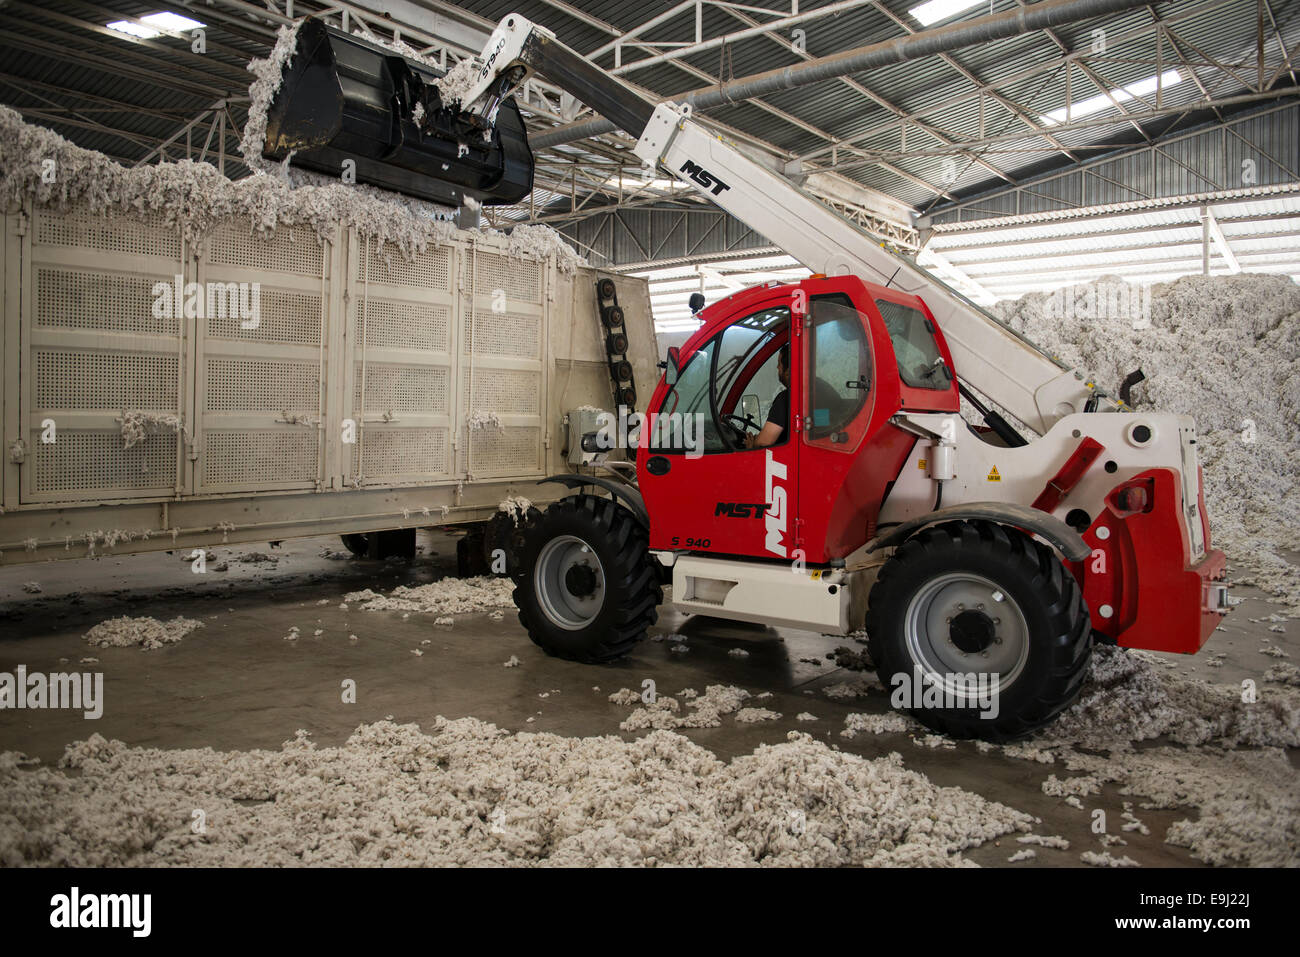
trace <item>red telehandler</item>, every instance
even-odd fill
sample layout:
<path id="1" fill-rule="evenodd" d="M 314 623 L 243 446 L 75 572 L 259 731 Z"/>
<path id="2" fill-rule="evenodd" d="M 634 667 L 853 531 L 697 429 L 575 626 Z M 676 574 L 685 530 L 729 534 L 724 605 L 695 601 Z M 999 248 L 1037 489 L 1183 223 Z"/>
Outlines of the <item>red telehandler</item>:
<path id="1" fill-rule="evenodd" d="M 672 175 L 785 250 L 814 273 L 803 282 L 746 289 L 703 309 L 701 325 L 680 350 L 672 349 L 639 431 L 633 479 L 625 469 L 593 469 L 552 477 L 575 490 L 528 525 L 514 574 L 520 619 L 537 645 L 560 657 L 597 663 L 626 654 L 654 622 L 667 583 L 677 608 L 711 617 L 844 634 L 865 625 L 872 659 L 894 698 L 934 731 L 995 740 L 1018 738 L 1048 724 L 1078 696 L 1094 642 L 1194 654 L 1227 612 L 1224 553 L 1211 549 L 1192 419 L 1137 411 L 1111 399 L 910 260 L 890 252 L 849 222 L 694 119 L 689 104 L 652 103 L 520 16 L 503 18 L 482 54 L 476 81 L 457 103 L 446 103 L 409 75 L 356 107 L 394 142 L 467 138 L 455 152 L 478 157 L 471 195 L 491 203 L 493 184 L 517 197 L 522 132 L 510 93 L 536 72 L 638 139 L 633 152 L 654 169 Z M 295 88 L 320 95 L 320 81 L 293 75 L 292 65 L 277 109 L 293 120 Z M 754 444 L 774 403 L 786 404 L 785 428 L 774 445 Z M 582 440 L 592 467 L 607 463 L 594 432 Z M 448 175 L 433 162 L 413 174 L 430 179 L 429 196 Z M 978 428 L 960 414 L 963 395 L 984 421 Z M 280 150 L 312 145 L 281 138 Z M 996 409 L 1022 423 L 1018 431 Z"/>

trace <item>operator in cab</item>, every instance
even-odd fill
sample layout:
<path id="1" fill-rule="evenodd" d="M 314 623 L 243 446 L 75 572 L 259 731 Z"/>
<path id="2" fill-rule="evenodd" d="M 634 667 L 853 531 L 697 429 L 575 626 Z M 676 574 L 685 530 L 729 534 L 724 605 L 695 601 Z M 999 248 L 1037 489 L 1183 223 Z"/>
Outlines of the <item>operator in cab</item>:
<path id="1" fill-rule="evenodd" d="M 745 440 L 746 448 L 759 448 L 771 446 L 782 440 L 788 427 L 790 406 L 789 387 L 789 343 L 781 347 L 778 357 L 778 379 L 783 387 L 773 400 L 770 407 L 766 421 L 759 433 L 747 435 Z"/>

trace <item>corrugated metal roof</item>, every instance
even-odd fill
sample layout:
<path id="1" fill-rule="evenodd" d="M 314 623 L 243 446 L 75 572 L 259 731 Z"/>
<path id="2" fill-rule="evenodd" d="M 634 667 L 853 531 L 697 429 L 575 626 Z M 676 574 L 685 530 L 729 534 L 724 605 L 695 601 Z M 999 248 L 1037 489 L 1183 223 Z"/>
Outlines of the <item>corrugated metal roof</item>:
<path id="1" fill-rule="evenodd" d="M 1042 114 L 1065 106 L 1067 75 L 1075 103 L 1097 92 L 1081 67 L 1048 66 L 1066 49 L 1088 49 L 1104 29 L 1108 48 L 1089 67 L 1114 86 L 1152 76 L 1156 51 L 1153 16 L 1175 21 L 1162 50 L 1167 66 L 1178 48 L 1201 62 L 1192 78 L 1162 92 L 1164 106 L 1187 104 L 1202 96 L 1198 82 L 1218 96 L 1244 87 L 1203 60 L 1213 56 L 1247 76 L 1254 67 L 1256 0 L 1179 0 L 1077 23 L 962 49 L 947 60 L 933 56 L 848 78 L 871 91 L 868 96 L 839 79 L 765 98 L 770 110 L 749 102 L 711 111 L 708 117 L 759 139 L 790 156 L 823 155 L 831 142 L 842 142 L 836 172 L 921 210 L 945 210 L 951 197 L 973 196 L 1006 183 L 990 167 L 1017 181 L 1071 163 L 1067 151 L 1084 161 L 1142 136 L 1112 110 L 1090 118 L 1098 124 L 1076 129 L 1043 129 Z M 222 1 L 49 0 L 9 5 L 23 17 L 23 28 L 0 27 L 0 98 L 83 145 L 132 161 L 217 98 L 247 93 L 246 59 L 266 53 L 275 30 L 271 17 L 256 21 L 258 5 L 224 6 Z M 1050 182 L 1013 196 L 989 195 L 968 210 L 973 216 L 1048 213 L 1073 206 L 1117 203 L 1158 193 L 1228 187 L 1245 154 L 1231 139 L 1212 148 L 1208 141 L 1173 144 L 1159 183 L 1139 161 L 1125 158 L 1077 183 Z M 671 6 L 621 0 L 477 0 L 471 5 L 433 4 L 485 29 L 511 11 L 542 23 L 582 54 L 598 50 Z M 697 75 L 667 62 L 626 72 L 629 79 L 664 97 L 708 85 L 699 75 L 739 77 L 801 61 L 787 43 L 795 27 L 782 28 L 775 39 L 759 34 L 681 58 Z M 907 12 L 918 0 L 882 0 L 800 23 L 808 55 L 817 57 L 900 36 L 921 27 Z M 147 48 L 76 25 L 105 23 L 111 14 L 135 16 L 171 8 L 208 22 L 209 54 L 193 56 L 182 41 L 162 37 Z M 1240 133 L 1260 148 L 1261 183 L 1282 181 L 1300 135 L 1300 120 L 1290 114 L 1262 119 Z M 705 38 L 747 29 L 747 23 L 790 15 L 790 0 L 752 0 L 732 13 L 711 5 L 702 9 Z M 695 18 L 688 14 L 645 32 L 642 39 L 662 44 L 694 42 Z M 1274 4 L 1281 43 L 1293 48 L 1300 40 L 1300 11 L 1295 4 Z M 953 156 L 949 142 L 1036 132 L 1043 135 L 983 144 L 976 155 Z M 1018 0 L 992 0 L 944 23 L 952 23 L 1014 8 Z M 559 190 L 539 190 L 533 204 L 567 208 L 569 197 Z M 828 7 L 836 0 L 801 0 L 797 10 L 806 15 Z M 1279 44 L 1270 41 L 1264 53 L 1269 72 L 1281 63 Z M 300 0 L 297 14 L 324 7 L 324 0 Z M 625 65 L 652 54 L 628 48 L 621 55 Z M 1174 116 L 1147 126 L 1153 136 L 1179 120 Z M 897 112 L 918 117 L 903 134 Z M 612 50 L 595 58 L 606 69 L 614 65 Z M 244 108 L 236 103 L 231 114 L 242 125 Z"/>

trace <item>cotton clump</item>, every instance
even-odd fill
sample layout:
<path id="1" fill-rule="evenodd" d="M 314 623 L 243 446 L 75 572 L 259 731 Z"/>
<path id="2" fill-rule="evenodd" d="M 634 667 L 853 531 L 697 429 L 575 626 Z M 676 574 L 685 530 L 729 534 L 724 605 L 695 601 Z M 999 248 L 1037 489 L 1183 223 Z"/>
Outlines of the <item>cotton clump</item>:
<path id="1" fill-rule="evenodd" d="M 1138 862 L 1126 856 L 1115 858 L 1108 852 L 1096 852 L 1089 851 L 1081 853 L 1080 858 L 1083 862 L 1092 866 L 1116 868 L 1123 867 L 1139 867 Z"/>
<path id="2" fill-rule="evenodd" d="M 106 620 L 92 627 L 84 637 L 88 644 L 99 648 L 140 646 L 143 650 L 155 650 L 170 644 L 178 643 L 193 630 L 203 627 L 202 622 L 178 616 L 166 622 L 150 617 L 131 617 L 123 616 Z"/>
<path id="3" fill-rule="evenodd" d="M 851 738 L 858 733 L 880 734 L 903 733 L 921 730 L 921 724 L 908 716 L 895 711 L 882 714 L 852 714 L 845 716 L 845 729 L 840 732 L 842 737 Z"/>
<path id="4" fill-rule="evenodd" d="M 719 727 L 723 716 L 739 712 L 745 700 L 751 697 L 748 691 L 734 686 L 712 685 L 707 687 L 705 693 L 687 701 L 687 713 L 679 714 L 676 700 L 659 698 L 654 703 L 635 710 L 620 726 L 621 730 L 629 731 L 652 727 L 665 729 Z M 626 706 L 641 702 L 641 697 L 625 688 L 616 695 L 611 695 L 610 700 Z M 663 705 L 662 701 L 672 701 L 672 705 Z"/>
<path id="5" fill-rule="evenodd" d="M 417 586 L 397 586 L 387 597 L 369 589 L 344 595 L 347 603 L 362 602 L 361 607 L 365 610 L 415 612 L 445 616 L 480 612 L 513 605 L 513 586 L 509 579 L 486 576 L 461 579 L 446 578 L 434 583 Z M 452 623 L 449 617 L 445 623 Z"/>
<path id="6" fill-rule="evenodd" d="M 516 525 L 527 517 L 528 513 L 533 507 L 533 503 L 528 499 L 522 496 L 509 496 L 498 505 L 498 510 L 510 516 L 512 520 Z"/>
<path id="7" fill-rule="evenodd" d="M 383 721 L 361 726 L 339 747 L 318 747 L 304 731 L 275 751 L 163 750 L 130 746 L 95 735 L 68 748 L 58 768 L 26 769 L 15 751 L 0 755 L 0 866 L 233 866 L 509 865 L 538 866 L 712 865 L 725 866 L 969 866 L 961 852 L 1001 836 L 1030 829 L 1031 816 L 959 789 L 937 787 L 921 774 L 904 769 L 897 755 L 871 760 L 837 752 L 800 733 L 725 763 L 703 747 L 666 730 L 628 741 L 612 736 L 572 739 L 546 733 L 508 733 L 471 717 L 452 721 L 439 717 L 429 729 Z M 208 827 L 199 835 L 191 828 L 193 808 L 205 808 Z"/>

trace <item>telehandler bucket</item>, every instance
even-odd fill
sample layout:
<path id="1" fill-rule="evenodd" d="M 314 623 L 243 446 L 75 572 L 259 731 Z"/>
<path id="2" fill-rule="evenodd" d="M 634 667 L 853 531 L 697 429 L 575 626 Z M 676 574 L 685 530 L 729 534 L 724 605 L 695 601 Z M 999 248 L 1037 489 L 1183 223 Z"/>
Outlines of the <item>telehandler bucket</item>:
<path id="1" fill-rule="evenodd" d="M 467 197 L 487 205 L 511 204 L 525 198 L 532 189 L 534 164 L 522 118 L 513 99 L 503 101 L 495 126 L 486 134 L 476 118 L 444 103 L 434 82 L 441 72 L 308 17 L 300 27 L 293 56 L 284 69 L 281 85 L 269 107 L 263 157 L 280 162 L 291 152 L 293 165 L 336 176 L 344 172 L 344 160 L 354 160 L 356 181 L 448 206 L 461 207 Z M 423 122 L 417 125 L 418 107 L 422 107 Z"/>

